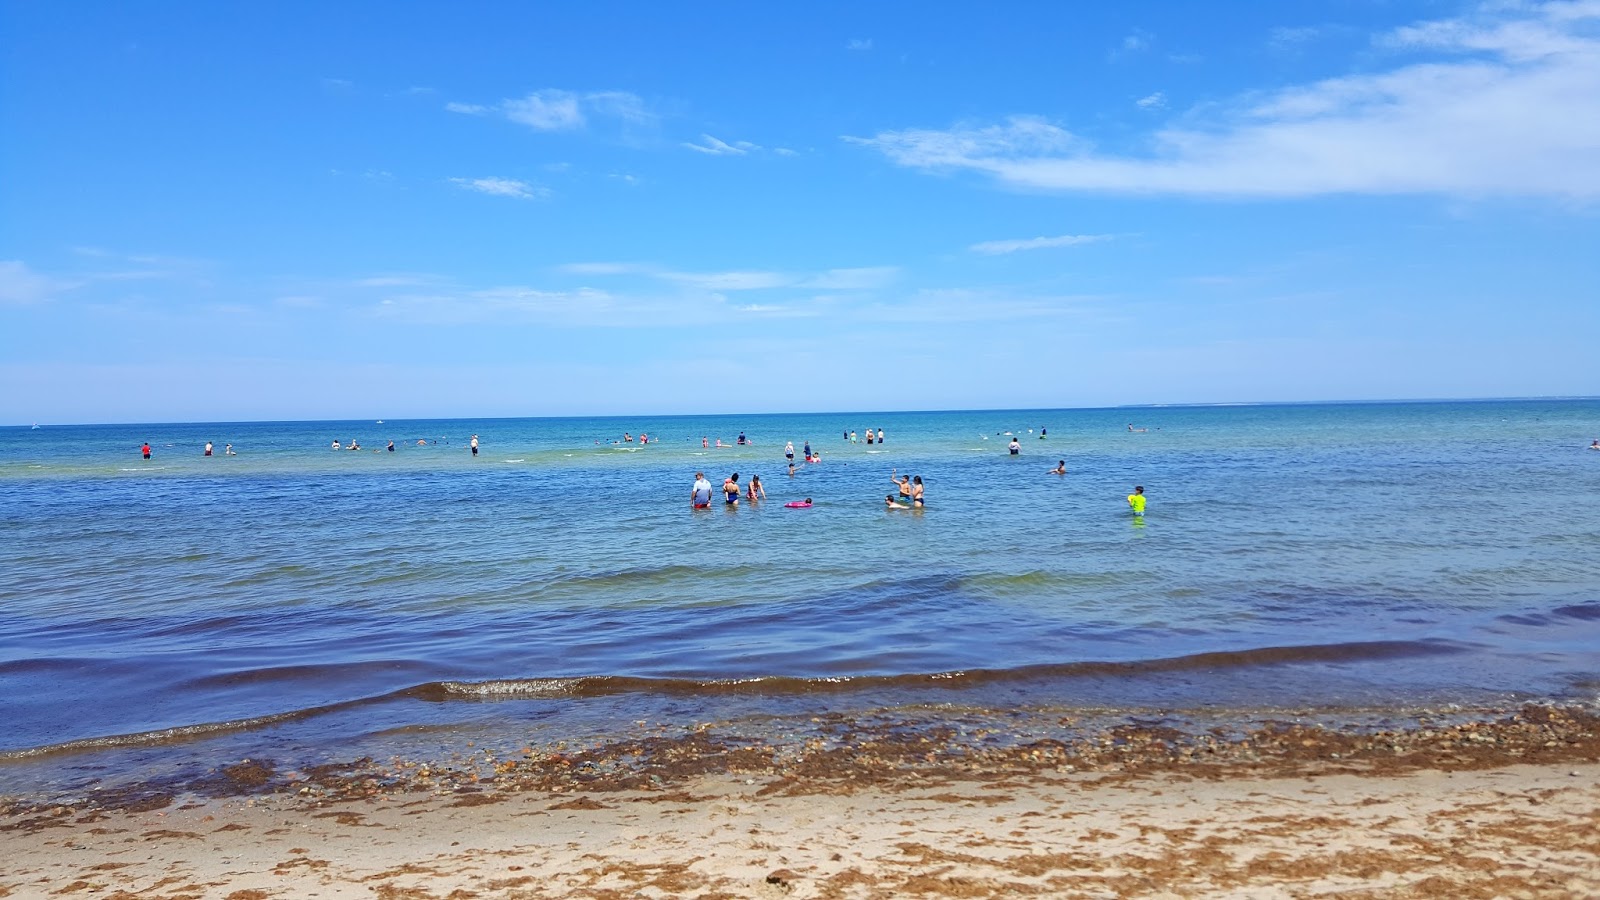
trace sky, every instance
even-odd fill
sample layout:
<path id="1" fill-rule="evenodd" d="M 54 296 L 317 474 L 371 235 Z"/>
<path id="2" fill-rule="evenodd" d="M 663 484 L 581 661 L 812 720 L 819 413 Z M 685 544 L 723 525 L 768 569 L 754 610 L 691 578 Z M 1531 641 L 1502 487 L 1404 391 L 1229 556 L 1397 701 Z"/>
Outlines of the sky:
<path id="1" fill-rule="evenodd" d="M 37 2 L 0 0 L 0 424 L 1081 407 L 1130 404 L 1600 395 L 1600 1 L 1331 0 L 1293 3 L 783 3 Z"/>

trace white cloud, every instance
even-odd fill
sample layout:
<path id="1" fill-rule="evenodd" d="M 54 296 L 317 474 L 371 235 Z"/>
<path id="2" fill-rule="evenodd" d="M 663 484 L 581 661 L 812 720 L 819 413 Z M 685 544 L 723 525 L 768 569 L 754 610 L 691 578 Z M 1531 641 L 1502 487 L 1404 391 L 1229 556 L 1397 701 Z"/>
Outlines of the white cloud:
<path id="1" fill-rule="evenodd" d="M 549 190 L 520 180 L 498 177 L 489 177 L 476 179 L 454 178 L 449 180 L 465 189 L 495 196 L 502 196 L 525 200 L 543 199 L 549 196 Z"/>
<path id="2" fill-rule="evenodd" d="M 758 145 L 744 141 L 738 141 L 731 145 L 708 134 L 701 134 L 702 144 L 685 143 L 681 146 L 703 153 L 711 155 L 744 155 L 753 150 L 760 149 Z"/>
<path id="3" fill-rule="evenodd" d="M 802 287 L 818 290 L 846 291 L 869 290 L 883 287 L 894 282 L 899 277 L 901 269 L 892 266 L 832 269 L 798 282 Z"/>
<path id="4" fill-rule="evenodd" d="M 1146 109 L 1162 109 L 1166 107 L 1166 99 L 1163 92 L 1158 91 L 1138 99 L 1134 103 L 1141 108 Z"/>
<path id="5" fill-rule="evenodd" d="M 1036 116 L 1016 116 L 999 125 L 893 131 L 851 141 L 877 149 L 899 165 L 932 170 L 972 170 L 1019 189 L 1236 196 L 1299 196 L 1341 193 L 1600 197 L 1600 40 L 1593 35 L 1600 20 L 1600 1 L 1495 6 L 1468 18 L 1416 24 L 1381 37 L 1378 44 L 1397 50 L 1448 53 L 1443 61 L 1417 61 L 1374 73 L 1353 75 L 1246 97 L 1227 109 L 1211 110 L 1151 135 L 1144 155 L 1101 153 L 1077 136 Z"/>
<path id="6" fill-rule="evenodd" d="M 657 118 L 637 95 L 621 91 L 601 91 L 577 92 L 559 89 L 542 89 L 518 98 L 507 99 L 493 105 L 452 101 L 444 105 L 446 110 L 458 114 L 480 116 L 498 114 L 513 122 L 544 132 L 578 131 L 587 128 L 592 120 L 609 120 L 632 126 L 653 123 Z"/>
<path id="7" fill-rule="evenodd" d="M 972 245 L 969 249 L 975 252 L 990 255 L 1001 255 L 1026 250 L 1065 247 L 1111 240 L 1113 235 L 1065 235 L 1053 237 L 1039 237 L 1027 239 L 1000 240 L 983 242 Z"/>
<path id="8" fill-rule="evenodd" d="M 868 51 L 872 49 L 873 45 L 872 39 L 850 39 L 846 45 L 846 49 L 854 51 Z"/>
<path id="9" fill-rule="evenodd" d="M 354 283 L 360 287 L 374 288 L 411 287 L 425 285 L 437 282 L 437 278 L 431 276 L 400 274 L 393 275 L 383 275 L 357 279 Z"/>
<path id="10" fill-rule="evenodd" d="M 0 305 L 29 305 L 49 301 L 61 292 L 79 286 L 74 283 L 60 280 L 34 272 L 25 263 L 15 260 L 0 260 Z"/>
<path id="11" fill-rule="evenodd" d="M 557 270 L 572 274 L 609 275 L 634 274 L 646 274 L 652 270 L 645 266 L 635 263 L 596 262 L 594 263 L 573 263 L 559 266 Z"/>
<path id="12" fill-rule="evenodd" d="M 1277 53 L 1298 53 L 1303 46 L 1323 34 L 1326 29 L 1314 26 L 1299 26 L 1295 27 L 1278 27 L 1271 30 L 1268 37 L 1268 46 Z"/>
<path id="13" fill-rule="evenodd" d="M 571 92 L 553 89 L 533 92 L 521 99 L 504 101 L 502 108 L 509 120 L 543 131 L 571 130 L 583 127 L 586 121 L 579 107 L 579 97 Z"/>
<path id="14" fill-rule="evenodd" d="M 775 272 L 753 271 L 728 271 L 707 273 L 665 272 L 656 273 L 657 277 L 676 283 L 707 291 L 735 291 L 777 288 L 793 285 L 797 281 L 794 277 Z"/>

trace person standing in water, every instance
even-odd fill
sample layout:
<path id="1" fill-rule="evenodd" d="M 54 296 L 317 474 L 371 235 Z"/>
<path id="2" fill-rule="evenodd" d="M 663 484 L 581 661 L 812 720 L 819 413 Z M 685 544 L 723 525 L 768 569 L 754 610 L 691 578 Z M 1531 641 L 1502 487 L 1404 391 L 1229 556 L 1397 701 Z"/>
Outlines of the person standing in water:
<path id="1" fill-rule="evenodd" d="M 922 479 L 920 475 L 914 477 L 912 488 L 912 504 L 914 508 L 920 509 L 924 507 L 924 487 Z"/>
<path id="2" fill-rule="evenodd" d="M 793 463 L 795 452 L 792 441 L 787 441 L 784 450 L 786 458 L 791 465 Z"/>
<path id="3" fill-rule="evenodd" d="M 1064 460 L 1060 460 L 1055 468 L 1048 471 L 1048 474 L 1065 475 L 1066 473 Z"/>
<path id="4" fill-rule="evenodd" d="M 891 469 L 891 481 L 896 484 L 899 494 L 899 499 L 908 503 L 911 502 L 913 495 L 912 485 L 910 476 L 900 476 L 896 479 L 896 469 Z"/>
<path id="5" fill-rule="evenodd" d="M 477 434 L 473 434 L 469 442 L 470 446 L 471 455 L 475 457 L 479 455 L 479 439 Z"/>
<path id="6" fill-rule="evenodd" d="M 207 441 L 204 446 L 204 450 L 203 455 L 210 458 L 213 454 L 213 444 L 211 441 Z"/>
<path id="7" fill-rule="evenodd" d="M 141 446 L 141 451 L 143 459 L 147 460 L 151 459 L 152 452 L 149 444 L 146 442 Z"/>
<path id="8" fill-rule="evenodd" d="M 233 449 L 231 443 L 225 444 L 225 456 L 233 456 L 237 455 Z"/>
<path id="9" fill-rule="evenodd" d="M 692 508 L 699 509 L 709 508 L 712 495 L 712 485 L 705 477 L 703 472 L 696 471 L 691 496 Z"/>
<path id="10" fill-rule="evenodd" d="M 730 506 L 738 505 L 740 492 L 740 486 L 738 482 L 738 473 L 732 473 L 725 481 L 722 487 L 725 497 L 725 505 Z"/>
<path id="11" fill-rule="evenodd" d="M 1146 507 L 1146 499 L 1143 486 L 1136 486 L 1133 493 L 1127 496 L 1127 500 L 1133 513 L 1137 517 L 1143 517 Z"/>
<path id="12" fill-rule="evenodd" d="M 885 442 L 884 437 L 884 433 L 883 429 L 879 428 L 877 432 L 877 439 L 879 446 Z"/>
<path id="13" fill-rule="evenodd" d="M 1010 455 L 1019 455 L 1020 451 L 1020 444 L 1016 437 L 1013 437 L 1008 447 Z"/>
<path id="14" fill-rule="evenodd" d="M 759 475 L 752 475 L 746 490 L 746 495 L 747 499 L 753 502 L 766 499 L 766 495 L 760 481 Z"/>

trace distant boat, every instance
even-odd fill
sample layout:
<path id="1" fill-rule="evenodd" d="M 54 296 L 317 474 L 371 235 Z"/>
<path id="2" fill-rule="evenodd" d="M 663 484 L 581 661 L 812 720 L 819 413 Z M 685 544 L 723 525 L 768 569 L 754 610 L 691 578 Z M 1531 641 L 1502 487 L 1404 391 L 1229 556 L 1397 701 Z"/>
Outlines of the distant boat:
<path id="1" fill-rule="evenodd" d="M 36 430 L 40 429 L 40 426 L 36 423 L 35 422 L 32 426 L 31 430 Z"/>
<path id="2" fill-rule="evenodd" d="M 376 420 L 376 424 L 384 424 L 384 421 L 380 419 L 381 420 Z"/>

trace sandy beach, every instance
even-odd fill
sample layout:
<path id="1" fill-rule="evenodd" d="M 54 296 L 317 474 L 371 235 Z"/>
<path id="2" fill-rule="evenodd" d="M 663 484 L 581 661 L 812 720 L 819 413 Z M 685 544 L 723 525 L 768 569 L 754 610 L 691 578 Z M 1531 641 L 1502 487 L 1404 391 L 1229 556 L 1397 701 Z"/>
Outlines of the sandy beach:
<path id="1" fill-rule="evenodd" d="M 987 753 L 894 729 L 854 733 L 848 743 L 828 748 L 731 746 L 704 733 L 562 753 L 541 751 L 444 767 L 409 761 L 355 764 L 314 772 L 278 772 L 257 760 L 226 767 L 230 796 L 124 794 L 63 808 L 14 801 L 4 810 L 0 897 L 278 898 L 985 897 L 1590 897 L 1600 895 L 1600 730 L 1586 713 L 1530 708 L 1500 721 L 1357 735 L 1304 726 L 1263 728 L 1228 742 L 1126 728 L 1071 743 L 1038 742 Z"/>

